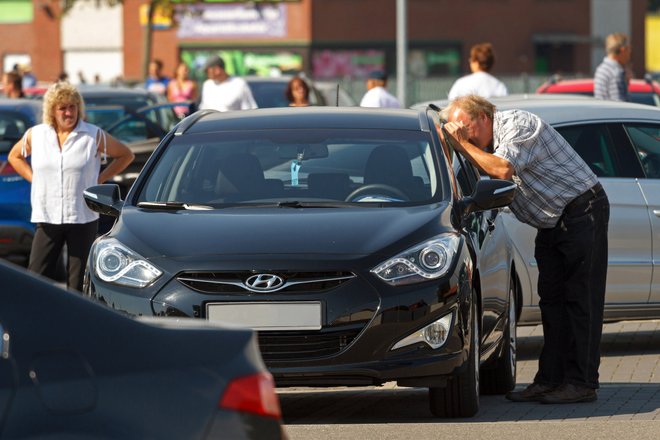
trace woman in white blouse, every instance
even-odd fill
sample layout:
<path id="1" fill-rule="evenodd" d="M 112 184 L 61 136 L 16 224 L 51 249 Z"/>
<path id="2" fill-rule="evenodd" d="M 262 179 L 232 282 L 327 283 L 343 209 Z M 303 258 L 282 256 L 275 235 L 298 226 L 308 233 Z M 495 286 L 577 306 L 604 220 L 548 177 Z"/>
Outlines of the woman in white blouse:
<path id="1" fill-rule="evenodd" d="M 43 107 L 43 123 L 30 128 L 19 142 L 14 145 L 8 156 L 9 162 L 20 175 L 31 183 L 31 221 L 37 225 L 32 245 L 28 269 L 54 279 L 58 258 L 64 245 L 67 246 L 68 287 L 82 291 L 83 275 L 89 251 L 98 231 L 98 215 L 87 207 L 83 198 L 83 192 L 86 188 L 109 180 L 128 166 L 135 156 L 127 146 L 98 127 L 84 121 L 84 102 L 77 89 L 65 81 L 52 84 L 44 96 Z M 108 156 L 114 159 L 101 172 L 101 162 Z M 31 163 L 26 159 L 31 156 Z"/>

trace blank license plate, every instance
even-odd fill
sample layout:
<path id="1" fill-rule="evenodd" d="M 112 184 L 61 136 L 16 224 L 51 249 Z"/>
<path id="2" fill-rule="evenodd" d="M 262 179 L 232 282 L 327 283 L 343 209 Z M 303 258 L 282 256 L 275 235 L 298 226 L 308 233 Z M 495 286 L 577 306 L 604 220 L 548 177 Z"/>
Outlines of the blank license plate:
<path id="1" fill-rule="evenodd" d="M 207 305 L 207 317 L 209 321 L 220 322 L 236 326 L 251 328 L 257 330 L 320 330 L 322 326 L 321 309 L 321 302 L 280 302 L 276 303 L 266 302 L 251 302 L 249 303 L 212 303 Z"/>

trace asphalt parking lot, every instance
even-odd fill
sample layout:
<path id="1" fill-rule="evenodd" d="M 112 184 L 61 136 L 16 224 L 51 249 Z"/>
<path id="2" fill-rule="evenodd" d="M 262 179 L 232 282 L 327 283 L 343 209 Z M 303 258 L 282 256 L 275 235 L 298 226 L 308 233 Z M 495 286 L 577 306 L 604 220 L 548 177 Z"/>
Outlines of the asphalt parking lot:
<path id="1" fill-rule="evenodd" d="M 597 401 L 592 403 L 557 405 L 509 402 L 502 396 L 482 396 L 480 412 L 474 418 L 449 420 L 433 419 L 428 409 L 425 389 L 398 388 L 393 382 L 380 387 L 346 388 L 291 388 L 278 390 L 285 422 L 291 439 L 338 439 L 343 438 L 378 439 L 413 438 L 417 440 L 461 435 L 462 438 L 500 438 L 539 439 L 543 438 L 590 439 L 610 439 L 619 437 L 640 440 L 660 438 L 660 320 L 605 324 L 602 342 L 601 387 Z M 524 387 L 532 381 L 542 341 L 542 326 L 519 327 L 518 364 L 518 387 Z"/>

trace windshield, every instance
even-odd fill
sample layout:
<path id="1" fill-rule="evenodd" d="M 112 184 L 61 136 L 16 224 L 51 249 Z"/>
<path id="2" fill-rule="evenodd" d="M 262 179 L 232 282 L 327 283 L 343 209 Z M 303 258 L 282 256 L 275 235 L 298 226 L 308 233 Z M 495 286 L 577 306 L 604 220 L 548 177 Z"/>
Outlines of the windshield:
<path id="1" fill-rule="evenodd" d="M 137 202 L 172 202 L 209 205 L 226 204 L 285 203 L 289 206 L 298 206 L 302 203 L 339 202 L 375 202 L 379 205 L 393 203 L 419 203 L 442 196 L 442 181 L 437 176 L 434 153 L 428 133 L 398 130 L 343 130 L 278 130 L 243 132 L 227 132 L 175 137 L 149 172 L 149 176 L 138 197 Z"/>

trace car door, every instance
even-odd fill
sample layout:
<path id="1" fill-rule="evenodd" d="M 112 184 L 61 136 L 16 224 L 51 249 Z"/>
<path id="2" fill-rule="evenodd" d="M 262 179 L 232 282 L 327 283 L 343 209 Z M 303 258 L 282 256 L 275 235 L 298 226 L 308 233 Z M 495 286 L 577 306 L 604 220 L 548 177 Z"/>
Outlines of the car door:
<path id="1" fill-rule="evenodd" d="M 611 206 L 608 236 L 608 266 L 606 300 L 607 307 L 630 306 L 648 301 L 653 267 L 653 255 L 651 227 L 646 200 L 641 187 L 643 175 L 640 162 L 620 124 L 616 123 L 589 123 L 556 128 L 581 156 L 598 176 L 607 193 Z"/>
<path id="2" fill-rule="evenodd" d="M 654 269 L 660 267 L 660 124 L 642 123 L 631 123 L 624 123 L 624 128 L 638 156 L 644 172 L 644 177 L 639 179 L 639 185 L 647 204 L 647 212 L 651 227 L 651 232 L 652 258 L 653 269 L 648 302 L 653 303 L 660 303 L 660 272 Z"/>
<path id="3" fill-rule="evenodd" d="M 466 229 L 472 237 L 476 247 L 477 257 L 477 266 L 479 270 L 482 295 L 482 331 L 484 338 L 482 342 L 485 351 L 488 345 L 497 341 L 500 336 L 492 331 L 497 327 L 498 319 L 503 316 L 506 309 L 508 298 L 508 286 L 510 275 L 510 244 L 498 210 L 494 209 L 470 214 L 467 219 Z M 453 169 L 462 197 L 473 194 L 478 180 L 482 178 L 474 166 L 458 154 L 454 154 Z"/>

